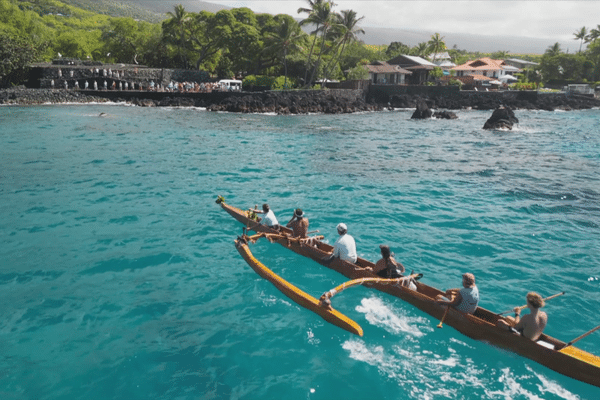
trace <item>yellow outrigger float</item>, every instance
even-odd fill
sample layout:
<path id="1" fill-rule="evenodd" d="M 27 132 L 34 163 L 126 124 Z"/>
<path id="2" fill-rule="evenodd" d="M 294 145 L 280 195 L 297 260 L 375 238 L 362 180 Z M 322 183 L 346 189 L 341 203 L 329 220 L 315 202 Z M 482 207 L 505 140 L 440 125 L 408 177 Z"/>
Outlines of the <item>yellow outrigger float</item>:
<path id="1" fill-rule="evenodd" d="M 248 240 L 256 240 L 257 238 L 240 237 L 235 241 L 237 250 L 256 273 L 273 284 L 278 290 L 298 304 L 314 312 L 330 323 L 357 335 L 362 336 L 363 332 L 362 328 L 354 321 L 338 311 L 334 309 L 321 306 L 320 301 L 312 296 L 293 285 L 276 274 L 254 257 L 250 251 L 248 244 Z"/>
<path id="2" fill-rule="evenodd" d="M 505 318 L 500 314 L 478 307 L 474 314 L 465 314 L 451 307 L 435 303 L 435 297 L 445 292 L 420 282 L 416 282 L 417 290 L 412 290 L 402 285 L 392 285 L 376 281 L 363 283 L 365 286 L 388 293 L 409 303 L 467 336 L 473 339 L 483 341 L 523 356 L 566 376 L 595 386 L 600 387 L 600 357 L 573 346 L 574 343 L 600 329 L 600 325 L 568 343 L 542 333 L 539 341 L 534 341 L 496 326 L 498 321 Z M 322 260 L 333 250 L 332 246 L 319 240 L 313 240 L 310 244 L 303 240 L 293 239 L 291 230 L 283 227 L 278 231 L 263 225 L 258 225 L 250 213 L 227 204 L 220 196 L 217 203 L 233 217 L 247 227 L 251 227 L 257 231 L 269 234 L 269 240 L 338 272 L 351 279 L 370 278 L 379 278 L 366 267 L 374 267 L 374 263 L 359 257 L 355 264 L 337 259 L 328 264 Z"/>

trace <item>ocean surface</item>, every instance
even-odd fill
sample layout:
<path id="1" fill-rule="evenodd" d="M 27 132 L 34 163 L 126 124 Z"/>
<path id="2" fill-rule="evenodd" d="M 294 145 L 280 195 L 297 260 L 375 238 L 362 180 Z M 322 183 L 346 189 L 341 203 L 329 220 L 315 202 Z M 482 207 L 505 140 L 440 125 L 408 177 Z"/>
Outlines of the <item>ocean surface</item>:
<path id="1" fill-rule="evenodd" d="M 292 302 L 254 272 L 237 253 L 233 243 L 243 228 L 214 202 L 219 194 L 235 207 L 246 208 L 268 202 L 281 223 L 287 223 L 296 207 L 303 208 L 313 230 L 318 230 L 333 244 L 338 222 L 347 223 L 361 257 L 377 261 L 380 244 L 388 244 L 408 270 L 424 273 L 423 283 L 443 289 L 460 286 L 462 272 L 475 273 L 483 307 L 499 313 L 524 304 L 527 291 L 535 290 L 545 297 L 565 290 L 567 294 L 547 302 L 549 323 L 545 333 L 568 342 L 600 323 L 600 110 L 563 112 L 515 111 L 520 123 L 511 131 L 485 131 L 481 128 L 492 111 L 458 111 L 459 120 L 410 121 L 412 109 L 348 115 L 277 116 L 211 113 L 201 109 L 142 108 L 120 105 L 0 106 L 0 398 L 4 400 L 217 399 L 599 399 L 600 389 L 564 376 L 527 359 L 465 336 L 448 326 L 436 330 L 438 321 L 395 297 L 363 287 L 351 288 L 334 298 L 334 306 L 364 327 L 364 337 L 354 336 Z M 348 279 L 277 245 L 259 242 L 251 247 L 254 255 L 271 269 L 315 297 Z M 600 356 L 600 331 L 578 342 L 576 346 Z"/>

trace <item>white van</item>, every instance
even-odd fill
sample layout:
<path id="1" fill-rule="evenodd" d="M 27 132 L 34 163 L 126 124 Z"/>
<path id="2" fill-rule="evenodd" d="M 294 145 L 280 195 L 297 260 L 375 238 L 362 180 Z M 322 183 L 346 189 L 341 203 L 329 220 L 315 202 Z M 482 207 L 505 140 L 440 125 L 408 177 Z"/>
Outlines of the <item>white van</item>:
<path id="1" fill-rule="evenodd" d="M 223 91 L 241 91 L 242 89 L 242 82 L 241 80 L 237 80 L 223 79 L 218 82 L 221 87 L 222 92 Z"/>

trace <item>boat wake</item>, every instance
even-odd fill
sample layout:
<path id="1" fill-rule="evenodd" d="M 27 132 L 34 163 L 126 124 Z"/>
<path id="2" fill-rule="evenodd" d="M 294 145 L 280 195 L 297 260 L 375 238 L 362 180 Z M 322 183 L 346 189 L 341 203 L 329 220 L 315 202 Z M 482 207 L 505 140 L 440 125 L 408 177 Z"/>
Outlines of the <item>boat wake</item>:
<path id="1" fill-rule="evenodd" d="M 384 329 L 388 332 L 393 334 L 408 333 L 416 337 L 421 337 L 425 335 L 420 329 L 433 330 L 427 320 L 423 318 L 413 317 L 409 317 L 405 315 L 400 315 L 401 310 L 394 310 L 380 299 L 376 297 L 363 298 L 360 305 L 356 307 L 357 311 L 365 314 L 365 317 L 370 324 Z"/>

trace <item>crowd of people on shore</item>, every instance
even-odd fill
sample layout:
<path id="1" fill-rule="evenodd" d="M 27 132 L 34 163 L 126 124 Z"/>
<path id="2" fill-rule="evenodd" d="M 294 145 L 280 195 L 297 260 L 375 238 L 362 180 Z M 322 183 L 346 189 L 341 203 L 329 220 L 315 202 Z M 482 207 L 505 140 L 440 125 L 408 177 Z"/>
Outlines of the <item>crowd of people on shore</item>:
<path id="1" fill-rule="evenodd" d="M 55 79 L 49 79 L 50 89 L 98 90 L 140 91 L 163 92 L 194 93 L 209 93 L 215 91 L 227 91 L 231 88 L 226 88 L 219 82 L 207 82 L 186 81 L 180 82 L 175 80 L 171 80 L 166 84 L 136 77 L 136 79 L 131 79 L 132 71 L 118 70 L 93 68 L 83 71 L 71 69 L 64 73 L 60 67 L 56 71 Z M 133 69 L 133 75 L 137 75 L 138 71 Z"/>
<path id="2" fill-rule="evenodd" d="M 526 307 L 514 307 L 515 317 L 499 318 L 496 325 L 501 328 L 535 341 L 539 339 L 546 326 L 548 318 L 546 313 L 540 310 L 545 304 L 544 299 L 537 293 L 531 292 L 526 295 L 527 307 L 531 312 L 520 318 L 521 309 Z M 480 298 L 474 274 L 465 272 L 462 276 L 462 288 L 449 289 L 434 298 L 437 304 L 453 308 L 465 314 L 474 314 L 477 310 Z M 347 224 L 339 223 L 336 228 L 339 236 L 334 244 L 333 249 L 322 261 L 327 264 L 337 259 L 356 265 L 358 259 L 354 237 L 348 234 Z M 366 267 L 369 271 L 382 278 L 391 279 L 403 278 L 406 268 L 396 260 L 388 245 L 380 245 L 381 259 L 372 267 Z M 309 222 L 301 209 L 296 209 L 292 217 L 285 226 L 292 229 L 292 236 L 311 244 L 315 243 L 308 241 L 308 232 Z M 255 229 L 259 225 L 264 225 L 281 232 L 279 223 L 272 209 L 265 203 L 261 209 L 256 208 L 247 210 L 256 218 L 257 224 L 251 229 Z M 400 280 L 401 285 L 411 290 L 418 290 L 416 282 L 411 278 Z M 327 300 L 322 298 L 323 307 L 331 307 Z M 257 214 L 264 214 L 261 219 Z"/>

